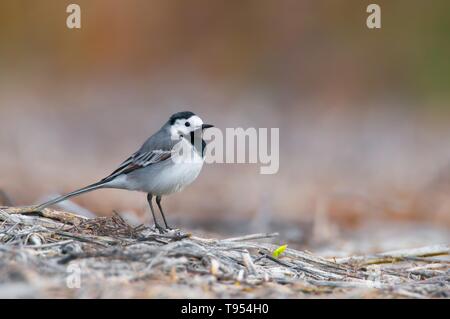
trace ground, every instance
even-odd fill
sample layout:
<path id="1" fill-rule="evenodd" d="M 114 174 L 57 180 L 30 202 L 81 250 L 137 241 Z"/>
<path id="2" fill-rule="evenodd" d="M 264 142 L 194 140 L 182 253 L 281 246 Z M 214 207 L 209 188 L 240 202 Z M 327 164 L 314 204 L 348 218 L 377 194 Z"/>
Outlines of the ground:
<path id="1" fill-rule="evenodd" d="M 305 251 L 290 248 L 282 249 L 273 243 L 280 235 L 275 233 L 265 233 L 226 238 L 199 235 L 177 230 L 161 234 L 148 227 L 142 226 L 132 227 L 118 215 L 109 217 L 87 218 L 61 211 L 46 209 L 40 212 L 33 212 L 29 209 L 3 207 L 0 212 L 0 297 L 13 298 L 170 298 L 413 298 L 450 298 L 449 245 L 441 244 L 389 252 L 356 256 L 341 254 L 325 257 Z"/>

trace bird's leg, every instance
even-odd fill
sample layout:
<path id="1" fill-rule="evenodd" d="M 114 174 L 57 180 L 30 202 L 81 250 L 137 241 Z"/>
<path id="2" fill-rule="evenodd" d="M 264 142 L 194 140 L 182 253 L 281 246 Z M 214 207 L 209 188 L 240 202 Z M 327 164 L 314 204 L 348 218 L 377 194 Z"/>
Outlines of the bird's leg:
<path id="1" fill-rule="evenodd" d="M 147 200 L 149 204 L 150 208 L 154 221 L 155 226 L 161 234 L 165 232 L 165 229 L 161 226 L 159 224 L 156 218 L 153 207 L 152 202 L 152 194 L 148 193 L 147 196 Z"/>
<path id="2" fill-rule="evenodd" d="M 162 215 L 163 219 L 166 229 L 170 229 L 170 230 L 172 229 L 168 224 L 165 217 L 164 213 L 161 206 L 161 201 L 162 197 L 161 196 L 157 196 L 156 198 L 156 202 L 160 211 L 161 215 Z"/>

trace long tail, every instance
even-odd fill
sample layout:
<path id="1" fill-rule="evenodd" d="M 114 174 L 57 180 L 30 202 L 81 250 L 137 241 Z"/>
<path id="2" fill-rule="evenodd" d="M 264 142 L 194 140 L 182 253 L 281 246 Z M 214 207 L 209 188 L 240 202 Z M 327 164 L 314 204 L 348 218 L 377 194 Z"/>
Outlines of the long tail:
<path id="1" fill-rule="evenodd" d="M 35 208 L 38 210 L 41 210 L 47 207 L 68 199 L 75 196 L 88 192 L 101 188 L 106 186 L 107 182 L 103 181 L 100 181 L 85 187 L 62 196 L 56 198 L 41 204 Z"/>

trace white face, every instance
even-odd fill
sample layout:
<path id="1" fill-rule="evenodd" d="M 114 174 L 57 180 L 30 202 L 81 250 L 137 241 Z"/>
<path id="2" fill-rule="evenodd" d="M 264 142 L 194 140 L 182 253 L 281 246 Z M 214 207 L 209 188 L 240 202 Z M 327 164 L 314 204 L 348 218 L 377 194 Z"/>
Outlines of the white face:
<path id="1" fill-rule="evenodd" d="M 172 137 L 178 137 L 182 135 L 188 135 L 189 133 L 198 129 L 201 129 L 203 122 L 200 117 L 199 117 L 195 115 L 187 119 L 180 119 L 176 120 L 174 124 L 171 127 L 171 133 Z"/>

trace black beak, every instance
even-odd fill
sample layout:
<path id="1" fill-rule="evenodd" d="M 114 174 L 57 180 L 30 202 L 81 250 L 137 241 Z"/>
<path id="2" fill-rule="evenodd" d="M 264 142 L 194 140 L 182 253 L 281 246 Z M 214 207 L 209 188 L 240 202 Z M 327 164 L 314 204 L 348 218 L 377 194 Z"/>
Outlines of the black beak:
<path id="1" fill-rule="evenodd" d="M 202 124 L 202 130 L 204 130 L 208 128 L 214 127 L 214 125 L 208 124 Z"/>

